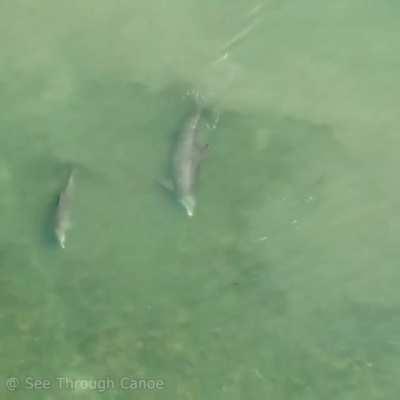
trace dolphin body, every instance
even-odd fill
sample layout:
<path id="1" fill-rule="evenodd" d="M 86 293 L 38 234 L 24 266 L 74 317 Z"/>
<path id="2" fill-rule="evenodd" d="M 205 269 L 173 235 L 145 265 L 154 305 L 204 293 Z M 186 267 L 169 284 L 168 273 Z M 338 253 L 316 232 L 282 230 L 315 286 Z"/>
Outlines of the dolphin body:
<path id="1" fill-rule="evenodd" d="M 202 116 L 202 109 L 198 104 L 195 111 L 190 115 L 183 128 L 179 136 L 175 151 L 173 158 L 173 188 L 179 201 L 185 209 L 188 216 L 193 217 L 196 204 L 194 189 L 200 163 L 204 157 L 204 153 L 208 145 L 201 145 L 198 138 L 200 121 Z"/>
<path id="2" fill-rule="evenodd" d="M 66 242 L 66 235 L 71 225 L 70 214 L 71 210 L 71 206 L 74 188 L 74 171 L 72 170 L 69 175 L 67 183 L 65 187 L 59 195 L 55 218 L 55 226 L 54 231 L 58 242 L 61 248 L 65 248 Z"/>

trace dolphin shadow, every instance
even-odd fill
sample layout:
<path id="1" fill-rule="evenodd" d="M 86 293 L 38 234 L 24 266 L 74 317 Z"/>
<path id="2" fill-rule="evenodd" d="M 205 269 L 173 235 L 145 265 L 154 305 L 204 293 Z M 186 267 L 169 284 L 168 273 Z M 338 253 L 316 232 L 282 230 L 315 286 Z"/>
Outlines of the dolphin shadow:
<path id="1" fill-rule="evenodd" d="M 57 207 L 58 205 L 59 195 L 55 194 L 46 205 L 44 214 L 42 218 L 43 222 L 41 226 L 41 241 L 46 247 L 56 249 L 58 246 L 58 242 L 56 236 L 54 232 L 54 224 Z"/>

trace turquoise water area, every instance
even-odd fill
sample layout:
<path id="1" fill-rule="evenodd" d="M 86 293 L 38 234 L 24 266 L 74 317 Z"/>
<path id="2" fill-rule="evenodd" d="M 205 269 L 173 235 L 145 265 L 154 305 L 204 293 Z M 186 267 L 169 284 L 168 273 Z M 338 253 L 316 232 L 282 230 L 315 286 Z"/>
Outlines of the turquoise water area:
<path id="1" fill-rule="evenodd" d="M 0 4 L 0 219 L 0 399 L 172 399 L 176 400 L 251 399 L 297 400 L 398 399 L 400 374 L 399 213 L 399 191 L 397 183 L 399 135 L 400 5 L 395 1 L 342 0 L 334 1 L 182 1 L 43 1 L 17 0 Z M 193 106 L 191 92 L 201 93 L 213 115 L 220 118 L 215 128 L 202 124 L 201 140 L 210 146 L 196 185 L 197 208 L 193 219 L 158 182 L 167 177 L 176 136 Z M 54 240 L 53 223 L 57 197 L 65 184 L 71 164 L 77 167 L 71 226 L 64 250 Z M 161 389 L 121 387 L 124 379 L 162 382 Z M 69 379 L 75 386 L 61 386 L 61 378 Z M 100 385 L 105 378 L 112 382 L 104 391 Z"/>

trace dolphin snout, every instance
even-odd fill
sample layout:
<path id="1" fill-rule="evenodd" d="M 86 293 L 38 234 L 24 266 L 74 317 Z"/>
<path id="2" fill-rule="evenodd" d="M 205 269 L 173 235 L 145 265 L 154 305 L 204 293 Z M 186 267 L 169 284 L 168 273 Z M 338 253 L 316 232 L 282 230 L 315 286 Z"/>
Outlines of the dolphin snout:
<path id="1" fill-rule="evenodd" d="M 61 248 L 65 249 L 66 240 L 66 236 L 64 232 L 61 232 L 57 231 L 56 233 L 58 241 L 59 244 Z"/>
<path id="2" fill-rule="evenodd" d="M 193 217 L 194 213 L 195 205 L 196 204 L 195 200 L 193 196 L 185 196 L 181 201 L 181 202 L 185 209 L 187 214 L 189 217 Z"/>

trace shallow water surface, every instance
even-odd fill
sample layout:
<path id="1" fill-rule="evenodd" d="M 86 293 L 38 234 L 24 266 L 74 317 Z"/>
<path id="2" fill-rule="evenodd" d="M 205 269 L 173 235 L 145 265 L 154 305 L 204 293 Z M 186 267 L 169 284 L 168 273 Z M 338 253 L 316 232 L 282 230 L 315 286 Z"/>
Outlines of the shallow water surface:
<path id="1" fill-rule="evenodd" d="M 0 394 L 1 399 L 168 399 L 181 400 L 204 399 L 396 399 L 400 389 L 399 292 L 399 191 L 397 181 L 400 121 L 398 116 L 400 45 L 397 29 L 400 9 L 396 3 L 347 0 L 333 2 L 276 0 L 223 2 L 202 1 L 80 1 L 60 2 L 20 0 L 1 4 L 0 117 Z M 217 125 L 203 123 L 201 135 L 210 148 L 199 172 L 196 213 L 192 219 L 158 182 L 168 177 L 171 155 L 178 131 L 193 106 L 193 93 L 200 93 Z M 78 168 L 72 211 L 73 222 L 64 251 L 58 247 L 53 235 L 53 220 L 57 199 L 72 164 Z M 148 386 L 139 388 L 132 384 L 141 378 Z M 158 380 L 160 388 L 149 387 Z"/>

